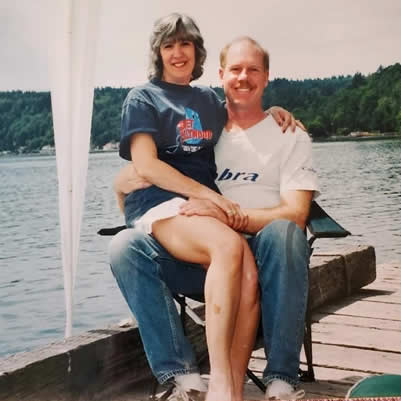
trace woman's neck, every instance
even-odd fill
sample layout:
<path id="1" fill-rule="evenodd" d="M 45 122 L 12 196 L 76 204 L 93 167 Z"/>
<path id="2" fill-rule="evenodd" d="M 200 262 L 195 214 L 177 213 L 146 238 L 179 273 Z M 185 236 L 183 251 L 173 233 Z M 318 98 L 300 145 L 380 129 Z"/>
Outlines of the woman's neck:
<path id="1" fill-rule="evenodd" d="M 191 80 L 191 76 L 180 79 L 175 79 L 177 80 L 171 79 L 165 79 L 165 78 L 163 75 L 161 78 L 161 81 L 172 84 L 184 86 L 188 86 L 190 84 Z"/>

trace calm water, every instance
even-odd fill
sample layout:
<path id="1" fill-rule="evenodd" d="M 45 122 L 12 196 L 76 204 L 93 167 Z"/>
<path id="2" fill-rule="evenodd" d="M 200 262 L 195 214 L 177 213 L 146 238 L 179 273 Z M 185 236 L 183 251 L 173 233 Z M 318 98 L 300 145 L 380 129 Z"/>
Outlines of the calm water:
<path id="1" fill-rule="evenodd" d="M 65 315 L 62 270 L 60 258 L 59 241 L 56 165 L 54 157 L 14 157 L 0 159 L 0 355 L 31 349 L 63 337 Z M 343 240 L 322 240 L 318 246 L 322 249 L 330 249 L 356 243 L 375 245 L 378 263 L 394 261 L 401 261 L 401 139 L 360 142 L 314 143 L 313 147 L 316 165 L 319 169 L 322 192 L 320 202 L 328 212 L 354 234 L 362 235 Z M 82 228 L 81 251 L 76 283 L 74 314 L 74 333 L 106 326 L 128 316 L 129 312 L 115 283 L 108 265 L 107 246 L 110 238 L 97 236 L 96 231 L 101 227 L 121 224 L 123 220 L 117 209 L 111 186 L 114 175 L 122 163 L 116 153 L 90 155 L 85 215 Z"/>

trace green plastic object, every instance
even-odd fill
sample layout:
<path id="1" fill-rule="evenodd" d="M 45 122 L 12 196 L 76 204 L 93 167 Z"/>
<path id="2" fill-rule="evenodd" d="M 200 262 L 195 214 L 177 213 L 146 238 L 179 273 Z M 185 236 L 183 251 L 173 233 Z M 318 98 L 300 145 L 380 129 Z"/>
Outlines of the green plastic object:
<path id="1" fill-rule="evenodd" d="M 346 398 L 374 397 L 388 397 L 401 396 L 401 375 L 389 374 L 385 374 L 383 375 L 371 376 L 363 379 L 356 383 L 347 393 Z"/>

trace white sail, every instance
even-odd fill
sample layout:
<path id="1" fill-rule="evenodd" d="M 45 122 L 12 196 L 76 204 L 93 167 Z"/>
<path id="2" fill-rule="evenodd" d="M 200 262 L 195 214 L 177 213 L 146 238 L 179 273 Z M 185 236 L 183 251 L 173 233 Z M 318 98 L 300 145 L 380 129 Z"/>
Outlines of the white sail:
<path id="1" fill-rule="evenodd" d="M 66 314 L 65 336 L 69 337 L 72 333 L 72 314 L 74 282 L 78 263 L 81 224 L 85 194 L 93 103 L 94 87 L 94 71 L 100 0 L 58 0 L 47 3 L 53 8 L 52 23 L 49 51 L 49 70 L 51 82 L 51 98 L 56 151 L 59 192 L 59 206 L 61 237 L 61 248 L 64 279 Z"/>

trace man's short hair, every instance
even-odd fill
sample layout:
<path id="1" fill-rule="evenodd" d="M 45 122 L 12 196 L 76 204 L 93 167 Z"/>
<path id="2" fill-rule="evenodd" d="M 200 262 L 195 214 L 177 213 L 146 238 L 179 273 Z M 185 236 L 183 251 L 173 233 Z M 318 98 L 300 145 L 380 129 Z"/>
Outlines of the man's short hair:
<path id="1" fill-rule="evenodd" d="M 161 79 L 163 74 L 163 65 L 160 52 L 160 48 L 162 44 L 171 39 L 176 40 L 188 40 L 194 43 L 195 51 L 195 66 L 192 74 L 191 81 L 199 78 L 203 73 L 203 67 L 207 53 L 204 47 L 204 41 L 197 25 L 192 18 L 184 14 L 177 13 L 173 13 L 159 19 L 155 22 L 150 40 L 150 57 L 148 77 L 150 79 L 157 78 Z"/>
<path id="2" fill-rule="evenodd" d="M 232 45 L 243 41 L 247 41 L 258 49 L 262 55 L 263 59 L 263 64 L 266 71 L 269 71 L 269 55 L 268 51 L 261 46 L 258 42 L 250 37 L 246 36 L 241 36 L 228 43 L 228 44 L 224 46 L 220 53 L 220 67 L 224 69 L 226 65 L 226 57 L 228 52 Z"/>

